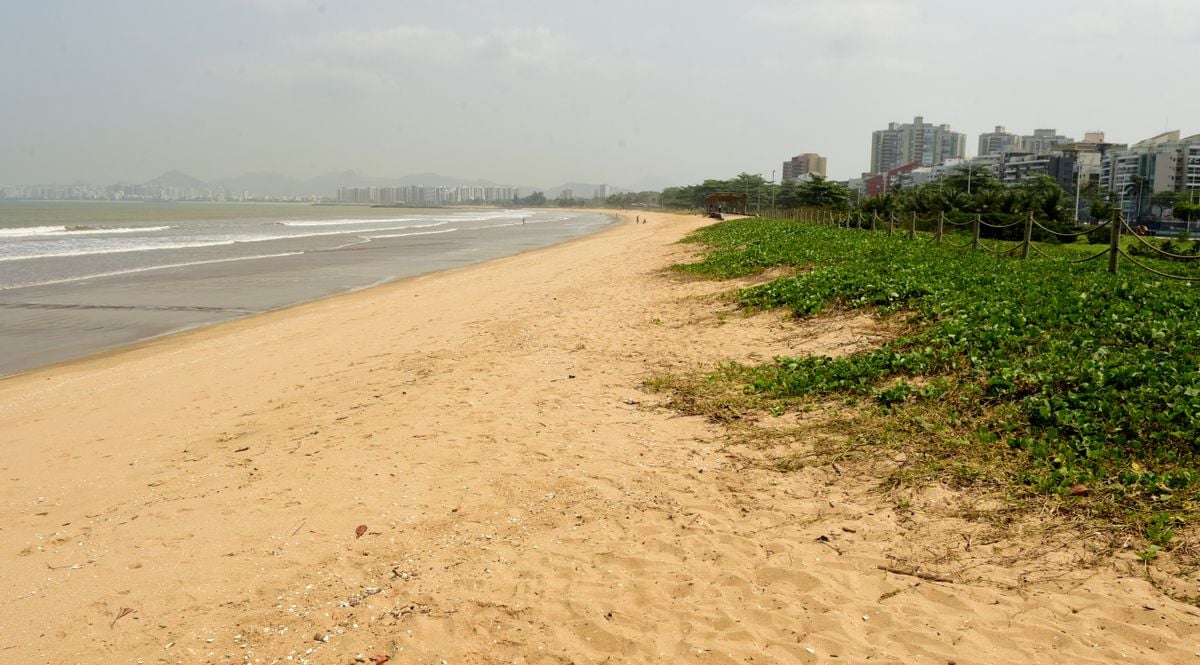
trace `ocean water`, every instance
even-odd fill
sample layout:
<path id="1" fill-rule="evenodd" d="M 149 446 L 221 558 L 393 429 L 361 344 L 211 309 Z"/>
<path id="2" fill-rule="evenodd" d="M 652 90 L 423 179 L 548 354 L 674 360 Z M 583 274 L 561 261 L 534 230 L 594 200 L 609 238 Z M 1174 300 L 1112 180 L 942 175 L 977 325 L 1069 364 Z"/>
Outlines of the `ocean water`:
<path id="1" fill-rule="evenodd" d="M 509 255 L 593 232 L 613 223 L 611 217 L 600 213 L 478 208 L 413 209 L 287 204 L 189 203 L 31 202 L 0 201 L 0 375 L 74 358 L 178 330 L 244 316 L 410 276 Z"/>

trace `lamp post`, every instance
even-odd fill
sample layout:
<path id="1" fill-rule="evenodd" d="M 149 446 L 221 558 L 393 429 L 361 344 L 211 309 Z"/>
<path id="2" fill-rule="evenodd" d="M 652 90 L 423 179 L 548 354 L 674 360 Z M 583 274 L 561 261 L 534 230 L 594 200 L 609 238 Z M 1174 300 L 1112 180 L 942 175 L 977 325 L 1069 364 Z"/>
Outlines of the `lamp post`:
<path id="1" fill-rule="evenodd" d="M 775 216 L 775 194 L 776 192 L 774 178 L 775 180 L 775 172 L 774 168 L 772 171 L 771 186 L 771 214 Z"/>

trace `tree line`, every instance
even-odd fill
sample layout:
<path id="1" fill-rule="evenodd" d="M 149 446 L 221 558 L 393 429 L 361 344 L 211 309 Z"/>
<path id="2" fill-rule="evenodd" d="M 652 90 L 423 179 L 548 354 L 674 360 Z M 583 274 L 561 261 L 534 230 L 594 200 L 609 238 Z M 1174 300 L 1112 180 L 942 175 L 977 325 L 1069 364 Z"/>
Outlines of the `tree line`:
<path id="1" fill-rule="evenodd" d="M 757 174 L 741 173 L 730 179 L 708 179 L 698 184 L 666 188 L 662 191 L 622 192 L 602 199 L 550 198 L 538 191 L 514 200 L 514 205 L 529 207 L 599 207 L 622 208 L 662 206 L 677 209 L 701 209 L 708 195 L 720 192 L 745 193 L 750 211 L 791 210 L 802 208 L 823 208 L 843 212 L 855 209 L 867 215 L 908 215 L 931 216 L 945 213 L 953 218 L 978 217 L 991 224 L 1005 224 L 1030 213 L 1044 223 L 1066 228 L 1076 221 L 1111 219 L 1117 197 L 1137 197 L 1140 209 L 1143 195 L 1151 211 L 1159 217 L 1169 208 L 1176 219 L 1191 221 L 1200 220 L 1200 202 L 1194 193 L 1144 192 L 1149 183 L 1135 177 L 1123 193 L 1103 192 L 1092 182 L 1080 191 L 1077 210 L 1076 196 L 1067 193 L 1058 181 L 1046 175 L 1035 175 L 1014 183 L 1002 183 L 987 166 L 966 164 L 954 169 L 941 178 L 915 187 L 903 188 L 896 185 L 880 195 L 859 200 L 858 194 L 841 183 L 814 175 L 809 179 L 774 183 Z"/>
<path id="2" fill-rule="evenodd" d="M 663 206 L 671 208 L 703 208 L 705 196 L 718 192 L 746 193 L 751 211 L 782 210 L 813 207 L 843 211 L 854 209 L 866 214 L 931 216 L 943 213 L 956 217 L 979 215 L 983 220 L 993 224 L 1007 223 L 1016 217 L 1033 213 L 1041 222 L 1066 226 L 1076 221 L 1111 219 L 1117 199 L 1144 196 L 1151 210 L 1161 217 L 1166 208 L 1173 208 L 1175 219 L 1200 220 L 1200 201 L 1192 201 L 1196 193 L 1143 192 L 1149 183 L 1136 179 L 1121 193 L 1103 192 L 1092 182 L 1080 191 L 1077 214 L 1075 195 L 1067 192 L 1058 181 L 1048 175 L 1035 175 L 1013 183 L 1002 182 L 991 168 L 968 164 L 955 168 L 941 178 L 918 186 L 902 188 L 896 183 L 883 194 L 859 200 L 858 194 L 840 183 L 817 176 L 805 181 L 769 182 L 760 175 L 744 173 L 727 180 L 709 179 L 700 184 L 667 188 L 662 193 Z"/>
<path id="3" fill-rule="evenodd" d="M 811 179 L 802 181 L 787 181 L 778 184 L 765 180 L 761 175 L 742 173 L 731 179 L 725 180 L 709 179 L 700 184 L 665 188 L 662 193 L 663 207 L 678 208 L 703 208 L 705 199 L 708 195 L 719 192 L 743 193 L 747 195 L 750 210 L 791 209 L 806 207 L 818 207 L 844 211 L 850 208 L 853 194 L 850 189 L 838 182 L 814 175 Z"/>

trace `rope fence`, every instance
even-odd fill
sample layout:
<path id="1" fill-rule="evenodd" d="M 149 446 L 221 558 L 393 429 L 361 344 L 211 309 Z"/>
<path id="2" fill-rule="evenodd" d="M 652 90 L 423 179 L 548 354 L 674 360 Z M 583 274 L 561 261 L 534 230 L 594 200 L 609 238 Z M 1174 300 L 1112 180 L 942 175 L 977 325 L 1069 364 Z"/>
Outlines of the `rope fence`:
<path id="1" fill-rule="evenodd" d="M 984 221 L 981 214 L 969 221 L 956 221 L 941 213 L 930 216 L 921 216 L 913 212 L 900 219 L 894 212 L 882 217 L 877 211 L 867 216 L 861 211 L 838 213 L 832 211 L 808 210 L 796 215 L 795 220 L 850 229 L 876 231 L 883 229 L 890 237 L 902 232 L 913 240 L 926 240 L 955 249 L 974 251 L 985 251 L 999 255 L 1014 255 L 1018 253 L 1023 261 L 1034 255 L 1051 260 L 1060 260 L 1038 247 L 1032 240 L 1035 227 L 1061 241 L 1070 241 L 1108 229 L 1109 241 L 1103 250 L 1084 258 L 1067 260 L 1068 263 L 1087 263 L 1105 256 L 1109 258 L 1108 271 L 1114 275 L 1118 272 L 1122 257 L 1133 266 L 1164 278 L 1183 281 L 1200 281 L 1200 276 L 1194 277 L 1170 274 L 1146 264 L 1121 247 L 1122 231 L 1136 238 L 1142 257 L 1148 252 L 1153 256 L 1176 261 L 1200 261 L 1200 255 L 1185 255 L 1165 250 L 1139 235 L 1119 213 L 1114 213 L 1113 218 L 1089 229 L 1068 232 L 1052 229 L 1036 219 L 1031 211 L 1024 219 L 1004 224 L 995 224 Z M 983 228 L 1001 231 L 1024 225 L 1022 240 L 986 239 L 982 237 Z M 972 237 L 964 242 L 955 242 L 946 236 L 947 225 L 961 236 L 961 231 L 968 231 Z M 1003 244 L 1012 242 L 1012 246 L 1006 249 Z"/>
<path id="2" fill-rule="evenodd" d="M 1122 219 L 1122 224 L 1128 232 L 1138 240 L 1141 244 L 1163 256 L 1174 259 L 1188 261 L 1200 260 L 1200 255 L 1184 255 L 1172 253 L 1155 246 L 1147 241 L 1139 235 L 1135 233 L 1133 229 L 1129 227 L 1128 223 Z"/>
<path id="3" fill-rule="evenodd" d="M 1105 249 L 1094 255 L 1085 258 L 1072 260 L 1071 263 L 1085 263 L 1109 254 L 1111 249 L 1106 248 Z M 1048 258 L 1052 258 L 1042 250 L 1035 248 L 1042 255 Z"/>

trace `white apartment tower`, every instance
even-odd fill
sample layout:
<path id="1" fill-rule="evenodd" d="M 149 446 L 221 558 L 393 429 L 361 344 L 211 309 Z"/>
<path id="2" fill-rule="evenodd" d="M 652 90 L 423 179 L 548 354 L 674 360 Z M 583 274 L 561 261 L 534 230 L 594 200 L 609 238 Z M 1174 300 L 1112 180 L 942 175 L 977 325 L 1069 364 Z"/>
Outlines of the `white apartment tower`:
<path id="1" fill-rule="evenodd" d="M 1099 184 L 1102 189 L 1115 192 L 1126 215 L 1136 218 L 1150 209 L 1150 196 L 1160 192 L 1200 192 L 1200 134 L 1182 138 L 1178 129 L 1141 141 L 1124 150 L 1108 153 L 1101 163 Z"/>
<path id="2" fill-rule="evenodd" d="M 885 173 L 893 169 L 915 162 L 924 167 L 932 167 L 948 159 L 964 158 L 965 154 L 965 135 L 951 130 L 948 124 L 936 125 L 925 123 L 921 116 L 916 116 L 912 123 L 889 123 L 888 129 L 873 131 L 872 140 L 871 173 Z"/>
<path id="3" fill-rule="evenodd" d="M 1013 134 L 1008 132 L 1004 126 L 995 126 L 995 131 L 980 134 L 978 142 L 978 151 L 977 155 L 981 157 L 1006 153 L 1012 151 L 1019 141 L 1019 137 Z"/>

